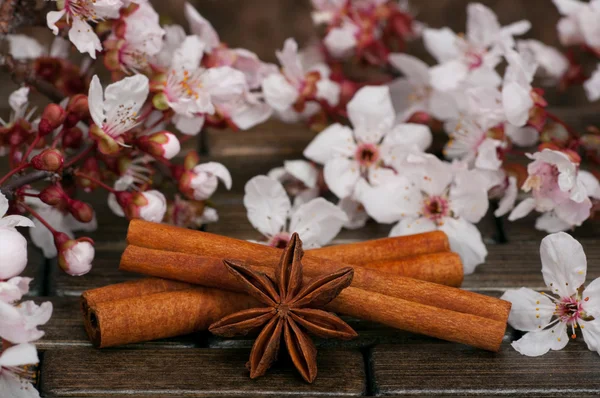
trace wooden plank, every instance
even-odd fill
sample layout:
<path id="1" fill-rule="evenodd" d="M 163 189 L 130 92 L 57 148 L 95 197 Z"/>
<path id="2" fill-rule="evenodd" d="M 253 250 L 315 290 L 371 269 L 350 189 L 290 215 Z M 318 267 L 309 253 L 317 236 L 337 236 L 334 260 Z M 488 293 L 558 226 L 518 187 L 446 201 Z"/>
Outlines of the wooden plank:
<path id="1" fill-rule="evenodd" d="M 490 291 L 488 290 L 502 291 L 509 288 L 517 288 L 525 286 L 537 289 L 546 289 L 541 272 L 541 264 L 539 252 L 540 241 L 513 241 L 508 244 L 487 245 L 489 253 L 485 264 L 478 266 L 474 274 L 465 276 L 463 287 L 468 289 Z M 587 276 L 588 282 L 600 276 L 600 247 L 597 239 L 581 239 L 588 261 Z"/>
<path id="2" fill-rule="evenodd" d="M 288 159 L 301 158 L 303 150 L 317 134 L 301 123 L 295 124 L 287 124 L 275 119 L 273 119 L 246 131 L 237 131 L 213 129 L 208 129 L 202 133 L 207 134 L 206 141 L 211 156 L 222 156 L 242 158 L 246 156 L 256 156 L 271 157 L 275 155 L 286 155 Z"/>
<path id="3" fill-rule="evenodd" d="M 40 390 L 44 396 L 57 397 L 121 396 L 125 395 L 209 397 L 214 396 L 251 394 L 260 395 L 275 394 L 279 396 L 306 394 L 314 396 L 338 394 L 356 396 L 365 393 L 365 377 L 363 356 L 358 350 L 321 350 L 318 358 L 319 374 L 313 385 L 303 381 L 287 360 L 280 361 L 262 378 L 251 380 L 245 367 L 249 354 L 247 350 L 188 349 L 182 350 L 151 349 L 143 350 L 120 349 L 116 350 L 100 350 L 89 348 L 78 348 L 70 350 L 48 350 L 43 355 Z"/>
<path id="4" fill-rule="evenodd" d="M 598 354 L 588 350 L 582 339 L 578 338 L 561 351 L 553 351 L 541 357 L 526 357 L 515 351 L 508 342 L 503 343 L 500 353 L 492 353 L 456 344 L 440 344 L 424 343 L 408 345 L 382 345 L 374 348 L 370 364 L 373 377 L 370 387 L 375 395 L 460 395 L 511 395 L 576 396 L 597 394 L 600 389 L 600 370 L 597 365 Z"/>
<path id="5" fill-rule="evenodd" d="M 46 301 L 50 301 L 53 305 L 53 313 L 49 322 L 40 328 L 46 333 L 43 338 L 35 343 L 37 347 L 44 350 L 53 349 L 62 349 L 84 347 L 91 347 L 92 345 L 88 338 L 83 326 L 83 321 L 79 301 L 79 297 L 40 297 L 35 299 L 36 303 Z M 182 348 L 197 347 L 206 344 L 204 334 L 199 333 L 185 336 L 181 336 L 149 342 L 125 345 L 126 348 Z"/>
<path id="6" fill-rule="evenodd" d="M 28 296 L 37 296 L 43 294 L 44 290 L 45 271 L 46 265 L 46 260 L 43 255 L 42 252 L 29 241 L 28 242 L 28 263 L 24 271 L 21 275 L 26 277 L 33 278 L 30 284 L 30 288 Z"/>

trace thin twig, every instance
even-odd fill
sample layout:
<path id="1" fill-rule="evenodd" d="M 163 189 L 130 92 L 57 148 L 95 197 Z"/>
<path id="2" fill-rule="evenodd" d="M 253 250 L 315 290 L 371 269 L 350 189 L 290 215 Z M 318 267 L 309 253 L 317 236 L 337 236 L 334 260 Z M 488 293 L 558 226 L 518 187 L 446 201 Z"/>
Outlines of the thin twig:
<path id="1" fill-rule="evenodd" d="M 14 178 L 6 184 L 0 188 L 0 192 L 9 200 L 13 199 L 14 191 L 19 188 L 25 185 L 38 181 L 43 180 L 56 174 L 52 172 L 39 170 L 31 173 L 27 174 Z"/>
<path id="2" fill-rule="evenodd" d="M 2 55 L 0 58 L 0 65 L 2 66 L 2 70 L 10 74 L 14 82 L 20 85 L 24 83 L 34 88 L 47 97 L 53 102 L 58 103 L 64 98 L 64 95 L 52 84 L 37 77 L 30 63 L 20 62 L 16 60 L 10 55 Z"/>

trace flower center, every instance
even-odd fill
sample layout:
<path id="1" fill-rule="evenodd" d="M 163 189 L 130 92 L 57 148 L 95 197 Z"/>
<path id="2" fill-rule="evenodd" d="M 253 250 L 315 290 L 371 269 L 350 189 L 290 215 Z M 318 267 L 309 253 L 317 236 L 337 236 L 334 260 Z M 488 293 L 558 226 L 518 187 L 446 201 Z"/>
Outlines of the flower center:
<path id="1" fill-rule="evenodd" d="M 480 53 L 473 50 L 470 50 L 465 53 L 466 64 L 467 63 L 469 70 L 473 70 L 479 68 L 483 63 L 483 55 Z"/>
<path id="2" fill-rule="evenodd" d="M 422 212 L 424 216 L 436 222 L 441 219 L 448 216 L 450 207 L 447 198 L 440 196 L 432 196 L 424 200 Z"/>
<path id="3" fill-rule="evenodd" d="M 576 324 L 578 320 L 582 318 L 583 309 L 581 301 L 577 298 L 573 297 L 563 297 L 556 305 L 555 314 L 559 317 L 562 322 L 569 324 Z"/>
<path id="4" fill-rule="evenodd" d="M 269 246 L 282 249 L 286 247 L 290 239 L 290 234 L 287 232 L 281 232 L 270 239 L 268 243 Z"/>
<path id="5" fill-rule="evenodd" d="M 358 146 L 355 153 L 355 159 L 360 165 L 365 167 L 369 167 L 373 165 L 379 161 L 380 155 L 379 149 L 377 145 L 370 143 L 363 143 Z"/>
<path id="6" fill-rule="evenodd" d="M 99 19 L 94 8 L 95 1 L 85 0 L 63 0 L 64 4 L 64 8 L 69 16 L 78 17 L 89 20 L 93 21 L 97 21 Z"/>

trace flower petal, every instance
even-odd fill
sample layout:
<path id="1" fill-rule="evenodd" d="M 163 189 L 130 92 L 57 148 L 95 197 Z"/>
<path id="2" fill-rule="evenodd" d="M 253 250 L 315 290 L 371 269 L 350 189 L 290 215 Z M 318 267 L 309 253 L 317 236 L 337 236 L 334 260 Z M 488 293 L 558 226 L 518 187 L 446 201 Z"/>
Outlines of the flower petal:
<path id="1" fill-rule="evenodd" d="M 417 148 L 421 151 L 425 151 L 431 144 L 433 139 L 431 131 L 429 127 L 424 125 L 411 123 L 405 123 L 394 126 L 393 128 L 384 138 L 383 145 L 388 146 L 403 146 L 409 148 Z"/>
<path id="2" fill-rule="evenodd" d="M 200 38 L 206 46 L 205 51 L 210 52 L 220 44 L 220 40 L 218 35 L 208 20 L 201 16 L 198 12 L 190 3 L 185 2 L 184 12 L 186 19 L 188 22 L 192 33 Z"/>
<path id="3" fill-rule="evenodd" d="M 419 213 L 423 204 L 422 195 L 418 187 L 412 184 L 410 180 L 403 176 L 399 176 L 392 181 L 388 183 L 376 186 L 371 186 L 365 182 L 361 186 L 357 191 L 357 198 L 363 205 L 367 213 L 379 223 L 389 223 L 397 221 L 407 217 L 416 217 Z"/>
<path id="4" fill-rule="evenodd" d="M 284 170 L 295 178 L 302 182 L 307 188 L 312 188 L 316 186 L 318 178 L 318 173 L 317 168 L 310 163 L 304 160 L 297 160 L 293 161 L 284 161 Z"/>
<path id="5" fill-rule="evenodd" d="M 47 25 L 52 31 L 54 35 L 56 35 L 60 32 L 56 24 L 65 14 L 66 10 L 64 9 L 60 11 L 51 11 L 47 13 L 46 18 Z"/>
<path id="6" fill-rule="evenodd" d="M 596 278 L 584 290 L 581 295 L 584 299 L 583 303 L 582 301 L 584 311 L 589 315 L 590 315 L 597 319 L 600 318 L 600 278 Z"/>
<path id="7" fill-rule="evenodd" d="M 528 332 L 520 339 L 512 343 L 513 348 L 523 355 L 530 356 L 540 356 L 546 353 L 550 350 L 560 350 L 566 346 L 569 340 L 566 329 L 566 324 L 560 322 L 551 328 L 533 332 Z"/>
<path id="8" fill-rule="evenodd" d="M 430 71 L 431 79 L 431 84 L 436 90 L 445 91 L 456 90 L 461 82 L 463 82 L 467 76 L 469 71 L 467 65 L 459 60 L 453 60 L 432 67 Z"/>
<path id="9" fill-rule="evenodd" d="M 538 230 L 544 231 L 548 233 L 554 233 L 568 230 L 572 228 L 572 224 L 566 222 L 557 216 L 555 212 L 546 212 L 536 219 L 535 228 Z"/>
<path id="10" fill-rule="evenodd" d="M 104 104 L 103 89 L 99 79 L 97 75 L 94 75 L 90 84 L 88 96 L 88 102 L 90 114 L 95 124 L 102 128 L 105 120 L 104 111 Z"/>
<path id="11" fill-rule="evenodd" d="M 0 367 L 15 367 L 39 363 L 39 360 L 35 346 L 32 344 L 19 344 L 14 346 L 7 348 L 0 353 Z"/>
<path id="12" fill-rule="evenodd" d="M 411 218 L 409 217 L 402 220 L 392 228 L 389 234 L 390 237 L 397 236 L 402 236 L 416 234 L 425 232 L 434 231 L 438 229 L 436 224 L 429 219 L 424 217 L 418 218 Z"/>
<path id="13" fill-rule="evenodd" d="M 502 296 L 501 299 L 511 302 L 512 306 L 509 317 L 508 322 L 514 329 L 525 331 L 536 331 L 545 327 L 550 321 L 555 310 L 555 304 L 547 297 L 543 294 L 528 288 L 524 288 L 507 290 Z"/>
<path id="14" fill-rule="evenodd" d="M 357 91 L 357 92 L 347 106 L 348 117 L 354 127 L 355 135 L 357 141 L 367 143 L 378 143 L 381 139 L 393 126 L 395 115 L 391 100 L 389 87 L 385 86 L 366 86 Z"/>
<path id="15" fill-rule="evenodd" d="M 455 183 L 450 192 L 451 209 L 457 217 L 462 217 L 472 223 L 478 223 L 487 212 L 489 205 L 486 178 L 478 170 L 465 170 L 457 173 L 455 177 Z"/>
<path id="16" fill-rule="evenodd" d="M 476 226 L 463 219 L 445 218 L 443 224 L 438 228 L 447 234 L 450 244 L 451 250 L 459 254 L 462 260 L 465 274 L 469 274 L 473 273 L 476 267 L 484 262 L 488 253 L 479 231 Z"/>
<path id="17" fill-rule="evenodd" d="M 68 33 L 69 39 L 81 53 L 88 53 L 92 59 L 96 59 L 96 52 L 102 51 L 102 45 L 98 37 L 90 25 L 84 20 L 78 17 L 74 17 L 71 28 L 70 28 Z"/>
<path id="18" fill-rule="evenodd" d="M 290 200 L 282 185 L 277 181 L 265 176 L 257 176 L 246 182 L 245 189 L 244 204 L 246 208 L 249 221 L 259 232 L 266 236 L 271 237 L 282 231 L 285 227 L 291 206 Z"/>
<path id="19" fill-rule="evenodd" d="M 510 214 L 508 218 L 509 221 L 514 221 L 524 217 L 528 215 L 536 206 L 536 202 L 534 198 L 527 198 L 518 204 L 513 210 Z"/>
<path id="20" fill-rule="evenodd" d="M 569 297 L 576 293 L 577 289 L 584 284 L 586 276 L 587 264 L 586 256 L 580 243 L 567 233 L 559 232 L 546 236 L 542 241 L 540 247 L 540 253 L 542 265 L 542 273 L 547 286 L 562 297 Z"/>
<path id="21" fill-rule="evenodd" d="M 332 241 L 339 233 L 344 223 L 348 221 L 345 213 L 337 206 L 323 198 L 317 198 L 300 206 L 294 213 L 291 218 L 289 232 L 297 232 L 301 237 L 304 245 L 307 249 L 324 246 Z"/>
<path id="22" fill-rule="evenodd" d="M 516 126 L 524 126 L 529 118 L 529 112 L 534 104 L 529 91 L 515 82 L 512 82 L 504 85 L 502 92 L 503 103 L 507 119 L 510 123 Z"/>
<path id="23" fill-rule="evenodd" d="M 352 195 L 356 185 L 360 178 L 358 163 L 355 161 L 344 158 L 334 158 L 326 163 L 324 169 L 324 175 L 325 181 L 330 190 L 339 198 L 347 197 Z"/>
<path id="24" fill-rule="evenodd" d="M 429 86 L 429 66 L 424 62 L 418 58 L 407 54 L 399 53 L 393 53 L 388 56 L 389 63 L 404 74 L 412 85 L 423 86 Z"/>
<path id="25" fill-rule="evenodd" d="M 449 28 L 446 27 L 441 29 L 432 29 L 428 28 L 423 31 L 423 38 L 424 44 L 429 53 L 440 63 L 455 59 L 459 56 L 459 49 L 457 45 L 458 39 L 457 35 Z"/>
<path id="26" fill-rule="evenodd" d="M 508 177 L 508 185 L 501 200 L 500 199 L 498 207 L 494 213 L 495 217 L 502 217 L 514 208 L 514 205 L 518 194 L 517 179 L 513 176 Z"/>
<path id="27" fill-rule="evenodd" d="M 317 135 L 305 149 L 303 153 L 305 157 L 319 164 L 324 164 L 329 160 L 340 154 L 351 155 L 356 147 L 353 136 L 353 131 L 348 127 L 335 123 L 327 128 Z"/>
<path id="28" fill-rule="evenodd" d="M 206 163 L 200 164 L 194 167 L 193 171 L 198 174 L 203 173 L 208 173 L 213 175 L 220 179 L 228 190 L 230 190 L 232 185 L 232 179 L 231 175 L 229 171 L 223 164 L 216 162 L 208 162 Z"/>
<path id="29" fill-rule="evenodd" d="M 278 73 L 276 74 L 271 74 L 264 79 L 262 83 L 262 87 L 266 102 L 274 109 L 283 112 L 289 109 L 296 101 L 299 95 L 297 89 L 289 83 L 283 75 Z"/>

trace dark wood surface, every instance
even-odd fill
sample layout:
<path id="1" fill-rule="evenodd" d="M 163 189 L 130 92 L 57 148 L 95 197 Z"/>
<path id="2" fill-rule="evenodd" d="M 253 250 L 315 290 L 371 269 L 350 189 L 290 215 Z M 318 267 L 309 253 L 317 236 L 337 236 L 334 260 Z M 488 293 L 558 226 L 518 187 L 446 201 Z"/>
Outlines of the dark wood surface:
<path id="1" fill-rule="evenodd" d="M 392 329 L 365 321 L 346 319 L 360 335 L 356 340 L 348 342 L 316 340 L 319 351 L 319 376 L 313 385 L 304 384 L 285 357 L 263 378 L 250 381 L 245 365 L 253 341 L 247 338 L 225 339 L 202 333 L 102 350 L 93 349 L 84 331 L 79 306 L 79 295 L 85 290 L 134 279 L 139 276 L 117 270 L 120 255 L 125 246 L 127 222 L 108 211 L 104 193 L 85 198 L 97 205 L 99 230 L 91 234 L 96 243 L 97 256 L 92 272 L 82 277 L 67 276 L 31 246 L 26 276 L 35 278 L 30 295 L 36 302 L 50 300 L 54 306 L 53 318 L 42 328 L 47 333 L 37 344 L 41 354 L 39 388 L 43 397 L 131 397 L 294 396 L 357 396 L 392 395 L 413 396 L 452 395 L 583 396 L 600 394 L 600 356 L 588 350 L 581 337 L 571 341 L 564 350 L 536 358 L 523 357 L 510 347 L 510 342 L 522 335 L 508 327 L 500 353 L 496 354 Z M 285 159 L 301 159 L 303 150 L 316 134 L 302 125 L 290 125 L 272 121 L 246 132 L 206 131 L 204 161 L 218 161 L 227 166 L 233 174 L 233 188 L 228 192 L 221 187 L 213 199 L 221 220 L 206 227 L 208 231 L 244 239 L 260 239 L 260 234 L 249 225 L 242 202 L 244 186 L 248 179 L 282 165 Z M 287 37 L 295 36 L 302 45 L 315 33 L 310 21 L 308 0 L 196 0 L 195 5 L 215 26 L 230 47 L 244 47 L 256 52 L 263 59 L 274 62 L 274 49 L 280 48 Z M 489 252 L 487 262 L 465 279 L 463 288 L 499 298 L 505 289 L 525 286 L 537 289 L 544 289 L 539 258 L 539 242 L 546 235 L 534 229 L 534 215 L 513 223 L 502 222 L 509 242 L 497 245 L 498 231 L 493 217 L 489 214 L 479 225 Z M 494 9 L 503 25 L 526 17 L 534 22 L 531 36 L 557 46 L 555 26 L 559 16 L 550 0 L 483 0 Z M 600 124 L 599 104 L 589 104 L 579 86 L 561 94 L 553 89 L 548 90 L 547 98 L 554 107 L 552 111 L 581 131 L 589 124 Z M 434 27 L 450 26 L 457 31 L 464 31 L 466 0 L 412 0 L 419 19 Z M 586 223 L 572 233 L 583 242 L 588 259 L 588 280 L 600 276 L 600 221 Z M 364 240 L 387 236 L 391 226 L 371 223 L 359 231 L 342 231 L 334 243 Z M 156 1 L 155 5 L 162 14 L 181 7 L 183 0 Z M 411 45 L 411 52 L 429 59 L 418 45 Z M 16 88 L 10 83 L 0 86 L 0 92 L 6 94 Z M 171 15 L 174 21 L 183 23 L 182 15 Z"/>

